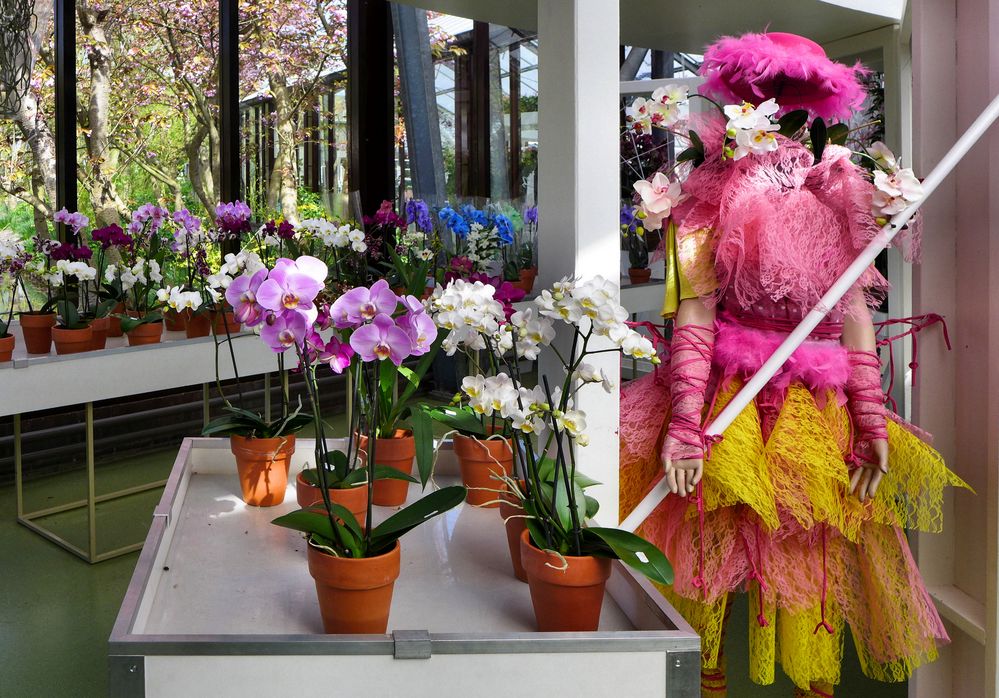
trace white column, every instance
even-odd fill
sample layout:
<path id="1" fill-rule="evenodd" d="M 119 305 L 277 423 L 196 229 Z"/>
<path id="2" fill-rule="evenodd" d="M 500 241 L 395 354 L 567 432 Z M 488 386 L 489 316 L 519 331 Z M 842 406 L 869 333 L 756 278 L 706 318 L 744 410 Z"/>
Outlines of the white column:
<path id="1" fill-rule="evenodd" d="M 538 2 L 539 86 L 539 282 L 545 286 L 565 276 L 591 277 L 600 274 L 616 284 L 620 283 L 618 219 L 619 185 L 619 0 L 542 0 Z M 618 440 L 619 394 L 608 395 L 593 385 L 581 392 L 579 407 L 586 412 L 591 445 L 577 450 L 580 469 L 604 485 L 588 491 L 601 502 L 597 521 L 602 525 L 618 524 Z M 610 353 L 594 356 L 591 363 L 606 370 L 619 385 L 619 356 Z M 548 371 L 556 383 L 561 381 L 550 362 L 541 361 L 541 375 Z"/>

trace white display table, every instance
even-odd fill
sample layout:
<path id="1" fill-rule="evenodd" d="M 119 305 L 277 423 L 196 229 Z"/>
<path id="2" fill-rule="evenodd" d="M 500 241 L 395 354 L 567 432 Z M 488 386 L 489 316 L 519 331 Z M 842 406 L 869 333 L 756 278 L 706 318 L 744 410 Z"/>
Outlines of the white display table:
<path id="1" fill-rule="evenodd" d="M 303 536 L 268 523 L 276 516 L 296 508 L 293 485 L 282 505 L 266 509 L 243 505 L 227 439 L 186 439 L 179 453 L 109 641 L 111 695 L 117 696 L 264 695 L 486 697 L 536 695 L 546 688 L 567 696 L 627 695 L 631 698 L 698 695 L 699 639 L 649 583 L 618 563 L 609 583 L 599 631 L 592 633 L 536 633 L 528 588 L 513 577 L 503 526 L 497 510 L 461 506 L 408 533 L 402 540 L 402 573 L 396 584 L 388 635 L 324 636 L 313 581 L 308 573 Z M 455 467 L 450 450 L 442 449 L 437 479 L 440 485 L 453 483 Z M 302 439 L 292 464 L 292 477 L 312 455 L 312 441 Z M 374 520 L 382 520 L 396 510 L 377 507 Z M 419 497 L 419 486 L 411 484 L 411 497 Z"/>
<path id="2" fill-rule="evenodd" d="M 216 381 L 216 350 L 214 337 L 187 339 L 183 332 L 164 332 L 161 343 L 129 348 L 126 338 L 109 338 L 105 350 L 60 356 L 53 352 L 45 355 L 27 355 L 19 325 L 15 322 L 10 329 L 17 339 L 12 362 L 0 363 L 0 417 L 13 414 L 14 456 L 18 522 L 89 562 L 93 563 L 137 550 L 143 546 L 141 542 L 106 551 L 99 551 L 96 510 L 97 504 L 163 486 L 162 480 L 101 495 L 96 495 L 93 420 L 93 402 L 198 384 L 208 385 Z M 85 499 L 35 511 L 25 511 L 23 491 L 21 433 L 21 415 L 31 411 L 83 404 L 85 409 L 86 449 L 88 491 Z M 275 356 L 260 339 L 251 334 L 239 334 L 231 337 L 240 377 L 265 374 L 265 389 L 269 384 L 269 373 L 277 370 Z M 43 526 L 42 520 L 51 515 L 83 507 L 88 511 L 88 544 L 85 550 Z M 223 381 L 234 377 L 228 346 L 221 344 L 218 357 L 218 375 Z"/>

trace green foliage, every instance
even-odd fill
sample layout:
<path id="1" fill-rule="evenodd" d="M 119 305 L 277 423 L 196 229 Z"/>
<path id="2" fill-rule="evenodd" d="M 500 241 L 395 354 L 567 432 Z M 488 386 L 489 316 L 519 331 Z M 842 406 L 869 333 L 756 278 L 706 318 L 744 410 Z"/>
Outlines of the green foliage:
<path id="1" fill-rule="evenodd" d="M 302 407 L 300 403 L 298 408 L 284 417 L 271 421 L 256 413 L 229 405 L 225 408 L 226 414 L 212 421 L 203 428 L 202 436 L 251 436 L 257 438 L 275 438 L 296 433 L 306 427 L 313 420 L 313 415 L 302 411 Z M 126 319 L 122 319 L 122 325 L 125 330 Z M 135 320 L 135 326 L 141 323 Z"/>

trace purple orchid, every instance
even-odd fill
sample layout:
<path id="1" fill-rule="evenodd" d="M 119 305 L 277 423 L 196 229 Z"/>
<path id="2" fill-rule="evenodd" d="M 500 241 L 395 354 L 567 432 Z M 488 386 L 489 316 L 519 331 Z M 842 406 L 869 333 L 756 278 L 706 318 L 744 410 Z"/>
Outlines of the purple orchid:
<path id="1" fill-rule="evenodd" d="M 420 299 L 412 295 L 399 296 L 399 300 L 409 314 L 413 315 L 426 314 L 426 307 Z"/>
<path id="2" fill-rule="evenodd" d="M 330 309 L 330 313 L 335 327 L 342 329 L 356 327 L 381 315 L 390 315 L 395 312 L 400 298 L 391 290 L 386 280 L 381 279 L 369 288 L 363 287 L 357 287 L 350 290 L 336 300 Z"/>
<path id="3" fill-rule="evenodd" d="M 57 211 L 53 216 L 54 223 L 61 223 L 72 229 L 74 234 L 78 234 L 80 230 L 89 224 L 89 218 L 83 214 L 78 212 L 70 213 L 65 207 Z"/>
<path id="4" fill-rule="evenodd" d="M 334 373 L 341 374 L 349 367 L 352 358 L 355 354 L 354 350 L 349 344 L 342 342 L 337 337 L 333 337 L 325 345 L 319 353 L 318 357 L 319 361 L 329 364 L 330 368 Z"/>
<path id="5" fill-rule="evenodd" d="M 524 211 L 524 219 L 525 223 L 532 224 L 536 224 L 538 221 L 538 211 L 537 206 L 529 206 Z"/>
<path id="6" fill-rule="evenodd" d="M 233 307 L 235 317 L 241 324 L 251 327 L 257 326 L 264 321 L 264 308 L 257 302 L 256 297 L 260 287 L 267 277 L 268 273 L 267 269 L 260 269 L 251 276 L 242 275 L 233 280 L 226 290 L 225 297 L 229 304 Z"/>
<path id="7" fill-rule="evenodd" d="M 277 229 L 277 236 L 282 239 L 289 240 L 293 238 L 295 234 L 295 228 L 289 221 L 282 221 Z"/>
<path id="8" fill-rule="evenodd" d="M 251 210 L 247 204 L 238 200 L 231 203 L 219 203 L 216 208 L 216 226 L 222 235 L 234 238 L 245 232 L 249 232 L 250 226 L 249 222 L 251 215 Z"/>
<path id="9" fill-rule="evenodd" d="M 359 328 L 353 332 L 350 338 L 350 346 L 360 356 L 361 360 L 366 362 L 389 359 L 398 367 L 413 352 L 413 343 L 407 331 L 396 325 L 395 321 L 387 314 L 377 314 L 372 322 Z"/>
<path id="10" fill-rule="evenodd" d="M 322 261 L 313 257 L 303 256 L 294 261 L 286 258 L 279 259 L 274 268 L 256 291 L 256 300 L 262 307 L 277 312 L 289 310 L 315 311 L 313 301 L 323 288 L 328 269 Z"/>
<path id="11" fill-rule="evenodd" d="M 438 333 L 437 327 L 433 319 L 424 312 L 410 313 L 397 318 L 397 325 L 407 333 L 412 343 L 412 347 L 410 351 L 410 356 L 420 356 L 430 351 Z"/>
<path id="12" fill-rule="evenodd" d="M 260 336 L 269 347 L 276 353 L 281 353 L 294 346 L 303 346 L 311 323 L 303 314 L 296 312 L 286 312 L 279 314 L 272 313 L 268 315 L 260 331 Z"/>

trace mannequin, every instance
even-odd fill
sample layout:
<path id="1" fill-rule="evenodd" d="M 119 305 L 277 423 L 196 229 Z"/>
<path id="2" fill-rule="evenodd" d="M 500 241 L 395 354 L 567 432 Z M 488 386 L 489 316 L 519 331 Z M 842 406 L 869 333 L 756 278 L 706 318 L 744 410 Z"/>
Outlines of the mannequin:
<path id="1" fill-rule="evenodd" d="M 725 696 L 727 690 L 723 644 L 733 592 L 748 592 L 750 605 L 750 678 L 758 684 L 772 684 L 778 662 L 802 695 L 829 696 L 838 682 L 845 634 L 851 632 L 865 675 L 880 681 L 904 681 L 918 665 L 935 659 L 937 644 L 949 639 L 907 547 L 903 529 L 940 530 L 943 487 L 964 485 L 910 426 L 886 410 L 870 308 L 888 289 L 887 281 L 872 267 L 717 442 L 705 443 L 703 430 L 877 232 L 878 192 L 844 146 L 807 144 L 802 132 L 790 138 L 760 120 L 751 146 L 731 129 L 740 124 L 737 106 L 695 125 L 703 145 L 703 160 L 688 173 L 664 223 L 667 282 L 664 316 L 675 320 L 669 362 L 658 372 L 624 386 L 621 413 L 622 515 L 626 514 L 661 473 L 673 492 L 644 524 L 642 533 L 662 548 L 675 567 L 675 583 L 663 591 L 702 637 L 702 695 Z M 866 96 L 856 76 L 864 69 L 831 62 L 818 44 L 794 35 L 769 33 L 722 39 L 704 51 L 705 90 L 722 104 L 743 104 L 743 112 L 806 110 L 810 122 L 848 119 Z M 911 243 L 918 239 L 918 224 L 908 231 Z"/>

